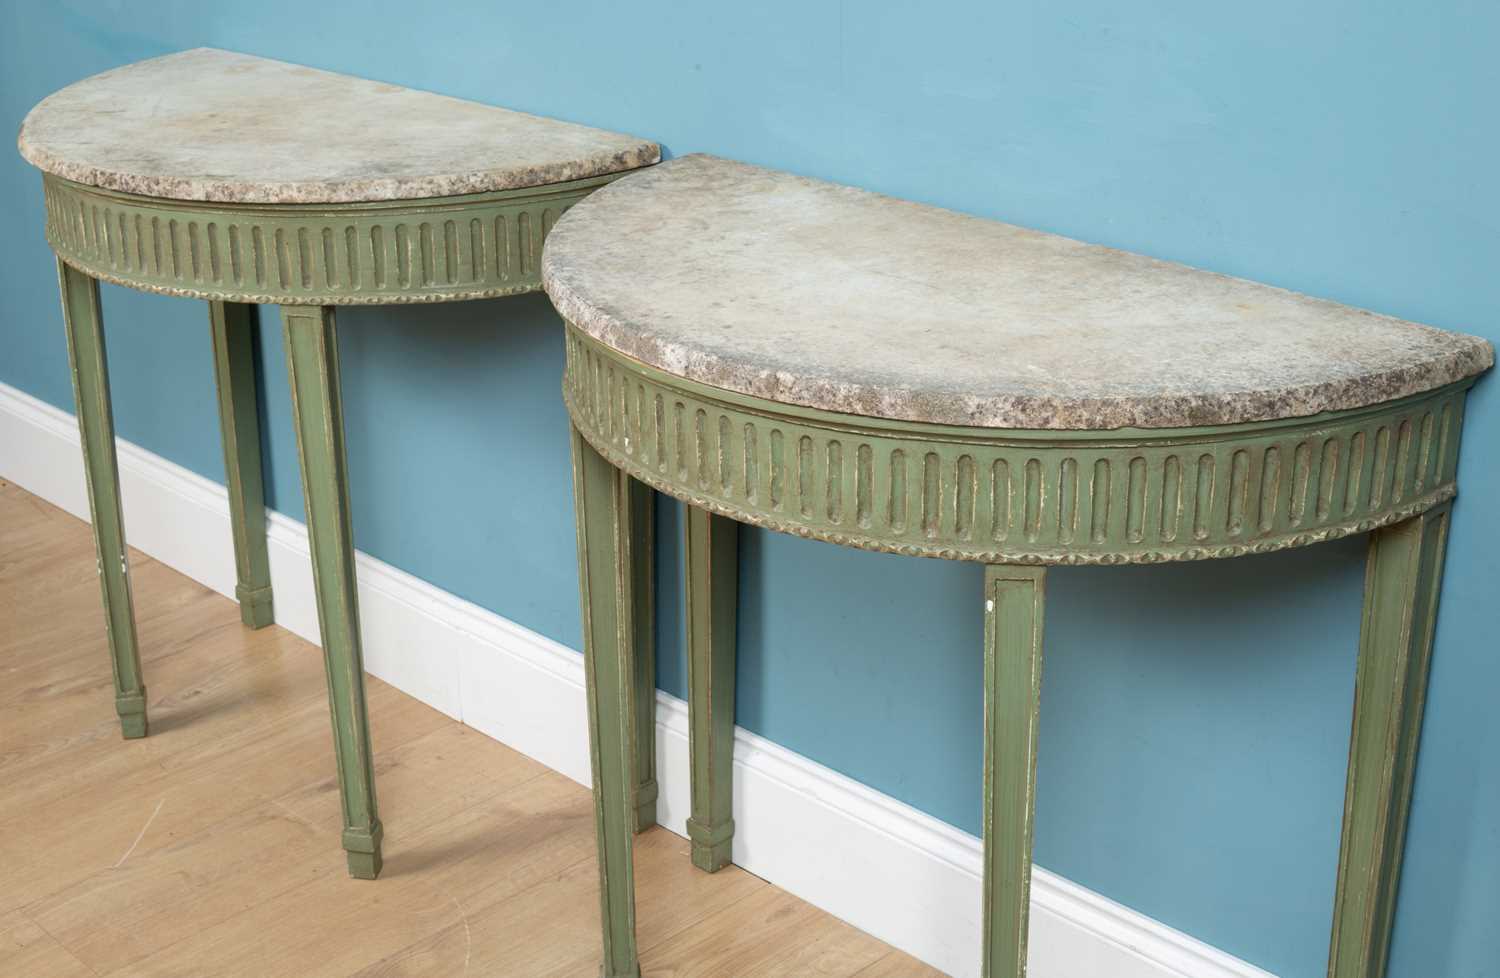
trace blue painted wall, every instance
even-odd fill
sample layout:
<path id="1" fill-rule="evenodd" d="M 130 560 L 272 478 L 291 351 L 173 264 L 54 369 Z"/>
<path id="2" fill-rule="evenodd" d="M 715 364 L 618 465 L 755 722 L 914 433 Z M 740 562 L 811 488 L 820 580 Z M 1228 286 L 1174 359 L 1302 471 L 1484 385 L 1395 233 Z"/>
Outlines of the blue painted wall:
<path id="1" fill-rule="evenodd" d="M 1500 7 L 1493 3 L 1266 0 L 1253 5 L 950 0 L 928 5 L 769 0 L 758 5 L 445 3 L 424 18 L 410 2 L 210 4 L 0 0 L 0 130 L 13 131 L 28 108 L 52 89 L 121 63 L 202 44 L 238 49 L 655 137 L 672 153 L 708 151 L 1065 233 L 1500 339 L 1500 192 L 1497 188 Z M 1057 570 L 1050 593 L 1036 849 L 1039 863 L 1288 978 L 1322 975 L 1334 874 L 1363 559 L 1360 541 L 1205 566 Z M 364 550 L 573 647 L 579 644 L 558 323 L 542 297 L 444 307 L 340 314 L 357 537 Z M 743 538 L 740 719 L 745 726 L 962 827 L 977 831 L 981 672 L 977 568 L 863 553 L 748 530 Z M 1494 626 L 1500 510 L 1479 503 L 1500 493 L 1500 398 L 1491 379 L 1473 399 L 1391 972 L 1397 978 L 1500 976 L 1500 728 L 1493 709 L 1500 676 Z M 203 306 L 105 288 L 119 434 L 208 476 L 222 479 Z M 68 409 L 72 399 L 35 174 L 10 152 L 0 152 L 0 380 Z M 269 309 L 260 329 L 270 500 L 290 516 L 301 512 L 279 331 Z M 662 687 L 682 693 L 677 508 L 662 504 Z"/>

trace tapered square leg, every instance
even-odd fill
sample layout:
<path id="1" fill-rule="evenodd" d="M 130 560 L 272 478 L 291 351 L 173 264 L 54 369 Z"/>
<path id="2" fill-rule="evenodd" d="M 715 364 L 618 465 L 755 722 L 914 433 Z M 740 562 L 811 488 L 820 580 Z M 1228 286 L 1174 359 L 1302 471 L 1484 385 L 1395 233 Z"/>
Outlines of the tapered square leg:
<path id="1" fill-rule="evenodd" d="M 659 790 L 656 774 L 655 740 L 656 718 L 655 637 L 655 521 L 654 514 L 655 492 L 635 479 L 627 479 L 626 532 L 629 538 L 631 590 L 634 599 L 633 628 L 633 679 L 636 701 L 634 749 L 636 778 L 635 801 L 636 810 L 635 831 L 640 832 L 656 824 L 656 813 Z"/>
<path id="2" fill-rule="evenodd" d="M 115 691 L 116 708 L 125 739 L 141 738 L 147 735 L 146 694 L 139 657 L 119 487 L 118 471 L 98 281 L 58 260 L 58 271 L 69 357 L 82 447 Z"/>
<path id="3" fill-rule="evenodd" d="M 236 595 L 244 625 L 259 629 L 273 622 L 272 595 L 267 551 L 260 440 L 255 384 L 255 366 L 251 335 L 252 307 L 241 303 L 209 302 L 216 382 L 237 575 Z"/>
<path id="4" fill-rule="evenodd" d="M 1041 679 L 1045 568 L 998 565 L 985 568 L 985 753 L 983 819 L 984 854 L 982 975 L 986 978 L 1022 978 L 1026 975 L 1037 737 Z"/>
<path id="5" fill-rule="evenodd" d="M 575 429 L 571 432 L 579 575 L 599 871 L 603 952 L 602 978 L 637 978 L 640 974 L 636 947 L 632 841 L 638 815 L 636 801 L 637 674 L 634 661 L 636 620 L 642 597 L 637 593 L 630 527 L 632 481 L 596 452 Z"/>
<path id="6" fill-rule="evenodd" d="M 687 613 L 692 814 L 687 823 L 693 865 L 713 873 L 730 863 L 734 823 L 732 817 L 732 781 L 735 693 L 738 523 L 688 505 L 686 536 Z"/>
<path id="7" fill-rule="evenodd" d="M 343 843 L 351 876 L 373 880 L 380 872 L 382 828 L 378 818 L 365 694 L 340 389 L 334 311 L 332 307 L 283 306 L 282 313 L 320 625 L 331 710 L 344 821 Z"/>
<path id="8" fill-rule="evenodd" d="M 1375 531 L 1370 539 L 1356 680 L 1354 713 L 1328 975 L 1332 978 L 1380 978 L 1385 974 L 1428 676 L 1450 509 L 1445 505 L 1401 523 Z"/>

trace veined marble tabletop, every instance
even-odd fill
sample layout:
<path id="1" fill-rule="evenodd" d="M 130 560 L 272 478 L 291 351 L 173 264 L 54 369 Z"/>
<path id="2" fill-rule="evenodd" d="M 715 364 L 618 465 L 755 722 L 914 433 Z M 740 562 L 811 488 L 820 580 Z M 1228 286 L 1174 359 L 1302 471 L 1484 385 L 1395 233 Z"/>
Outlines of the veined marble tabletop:
<path id="1" fill-rule="evenodd" d="M 86 185 L 147 196 L 192 201 L 307 204 L 419 199 L 531 187 L 608 174 L 648 165 L 660 159 L 659 146 L 651 141 L 449 97 L 233 52 L 203 48 L 143 61 L 85 79 L 46 98 L 24 119 L 17 141 L 22 157 L 45 172 Z"/>
<path id="2" fill-rule="evenodd" d="M 1481 372 L 1494 362 L 1486 341 L 1227 276 L 842 186 L 708 156 L 688 156 L 623 178 L 579 203 L 555 226 L 544 247 L 543 284 L 565 318 L 605 345 L 667 373 L 730 391 L 828 411 L 920 422 L 1001 428 L 1094 430 L 1214 425 L 1289 418 L 1370 405 L 1437 388 Z"/>

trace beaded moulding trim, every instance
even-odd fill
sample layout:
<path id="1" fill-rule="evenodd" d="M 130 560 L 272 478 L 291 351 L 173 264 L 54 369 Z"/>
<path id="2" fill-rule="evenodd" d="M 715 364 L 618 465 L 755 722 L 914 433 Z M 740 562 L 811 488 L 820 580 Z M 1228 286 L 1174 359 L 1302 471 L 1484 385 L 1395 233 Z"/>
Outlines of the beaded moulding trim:
<path id="1" fill-rule="evenodd" d="M 569 324 L 564 395 L 574 426 L 603 457 L 642 482 L 696 506 L 752 525 L 863 549 L 988 563 L 1067 564 L 1148 563 L 1230 557 L 1303 546 L 1402 521 L 1454 497 L 1459 436 L 1468 381 L 1381 405 L 1296 419 L 1203 428 L 1130 429 L 1096 432 L 1031 431 L 954 427 L 840 415 L 735 394 L 676 378 L 613 352 Z"/>
<path id="2" fill-rule="evenodd" d="M 485 298 L 539 290 L 541 251 L 545 236 L 565 210 L 621 173 L 565 183 L 458 197 L 348 204 L 258 205 L 163 200 L 89 187 L 45 174 L 46 239 L 61 259 L 95 278 L 140 290 L 220 301 L 308 305 L 397 304 Z"/>

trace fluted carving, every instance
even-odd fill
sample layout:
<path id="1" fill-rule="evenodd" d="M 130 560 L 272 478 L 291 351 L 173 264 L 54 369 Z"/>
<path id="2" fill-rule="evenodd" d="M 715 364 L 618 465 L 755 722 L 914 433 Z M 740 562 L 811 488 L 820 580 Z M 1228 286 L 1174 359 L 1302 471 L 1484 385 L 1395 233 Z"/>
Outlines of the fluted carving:
<path id="1" fill-rule="evenodd" d="M 422 201 L 335 205 L 325 207 L 215 204 L 167 201 L 105 191 L 46 176 L 44 183 L 47 240 L 62 259 L 95 277 L 147 291 L 233 301 L 296 304 L 380 304 L 468 299 L 530 291 L 540 288 L 540 258 L 544 237 L 566 209 L 612 176 L 523 190 Z"/>
<path id="2" fill-rule="evenodd" d="M 1448 388 L 1379 407 L 1308 419 L 1214 428 L 1093 433 L 991 431 L 840 417 L 701 388 L 620 357 L 570 327 L 565 394 L 576 425 L 601 453 L 642 480 L 703 508 L 783 531 L 878 550 L 992 562 L 1103 563 L 1197 559 L 1275 550 L 1373 529 L 1421 511 L 1452 497 L 1464 388 Z"/>

